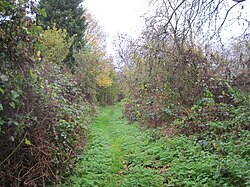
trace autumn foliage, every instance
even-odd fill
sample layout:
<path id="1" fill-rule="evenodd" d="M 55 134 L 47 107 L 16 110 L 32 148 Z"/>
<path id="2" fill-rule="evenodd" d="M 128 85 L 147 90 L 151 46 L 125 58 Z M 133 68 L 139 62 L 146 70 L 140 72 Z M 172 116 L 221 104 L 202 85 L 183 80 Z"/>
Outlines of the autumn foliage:
<path id="1" fill-rule="evenodd" d="M 0 30 L 0 110 L 0 186 L 46 186 L 50 184 L 60 183 L 72 170 L 79 152 L 83 149 L 95 108 L 98 89 L 111 87 L 114 82 L 110 75 L 113 70 L 109 59 L 86 44 L 86 47 L 79 50 L 74 51 L 74 57 L 75 61 L 74 65 L 70 63 L 65 63 L 74 46 L 76 40 L 78 36 L 74 35 L 69 35 L 68 31 L 56 24 L 52 27 L 48 27 L 44 30 L 31 15 L 46 16 L 46 10 L 39 8 L 29 1 L 21 1 L 15 2 L 5 1 L 1 1 Z"/>

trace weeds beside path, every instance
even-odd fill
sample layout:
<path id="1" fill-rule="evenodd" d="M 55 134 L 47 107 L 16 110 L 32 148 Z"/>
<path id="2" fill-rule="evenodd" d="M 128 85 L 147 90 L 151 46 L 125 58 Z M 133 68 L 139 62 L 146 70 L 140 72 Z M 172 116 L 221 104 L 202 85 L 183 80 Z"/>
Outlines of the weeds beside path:
<path id="1" fill-rule="evenodd" d="M 250 175 L 248 154 L 243 154 L 249 150 L 248 142 L 249 140 L 246 134 L 246 140 L 242 140 L 245 146 L 242 154 L 232 151 L 226 155 L 221 154 L 206 148 L 196 141 L 197 137 L 178 136 L 166 138 L 158 134 L 156 130 L 148 129 L 143 129 L 136 125 L 129 125 L 127 121 L 122 118 L 122 107 L 118 105 L 114 106 L 101 108 L 95 121 L 92 128 L 91 137 L 85 151 L 79 159 L 76 166 L 74 174 L 70 178 L 69 183 L 65 186 L 82 187 L 161 187 L 166 186 L 203 187 L 236 186 L 243 187 L 250 186 Z"/>

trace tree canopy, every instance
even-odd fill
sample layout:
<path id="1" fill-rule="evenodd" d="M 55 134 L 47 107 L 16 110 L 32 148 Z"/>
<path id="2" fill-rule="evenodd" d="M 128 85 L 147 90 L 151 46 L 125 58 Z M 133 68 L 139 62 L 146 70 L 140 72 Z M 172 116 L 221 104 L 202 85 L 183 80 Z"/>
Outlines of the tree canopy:
<path id="1" fill-rule="evenodd" d="M 68 33 L 68 37 L 72 37 L 73 35 L 77 35 L 76 36 L 75 40 L 65 61 L 68 64 L 74 64 L 75 60 L 73 56 L 73 51 L 75 50 L 79 51 L 80 49 L 84 47 L 84 39 L 85 35 L 84 34 L 87 26 L 86 21 L 84 14 L 85 11 L 81 4 L 83 0 L 41 0 L 39 4 L 40 8 L 45 10 L 46 12 L 46 16 L 38 16 L 39 21 L 46 30 L 48 26 L 49 27 L 53 28 L 55 24 L 57 28 L 65 29 Z"/>

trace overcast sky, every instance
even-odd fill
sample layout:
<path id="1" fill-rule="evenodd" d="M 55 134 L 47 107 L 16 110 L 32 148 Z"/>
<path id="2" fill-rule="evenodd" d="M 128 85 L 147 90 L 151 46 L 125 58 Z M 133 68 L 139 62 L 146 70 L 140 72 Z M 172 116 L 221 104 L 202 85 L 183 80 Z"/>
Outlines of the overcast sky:
<path id="1" fill-rule="evenodd" d="M 108 35 L 107 42 L 107 49 L 109 53 L 114 53 L 113 50 L 112 42 L 117 33 L 126 33 L 133 37 L 137 37 L 140 33 L 142 29 L 144 21 L 140 16 L 144 13 L 146 13 L 148 9 L 148 0 L 84 0 L 84 7 L 93 15 L 96 20 L 98 20 L 104 31 Z M 225 35 L 232 35 L 232 33 L 237 33 L 240 28 L 236 24 L 236 27 L 231 27 L 226 29 Z M 244 9 L 243 14 L 250 10 L 250 5 L 249 0 L 244 2 Z M 232 6 L 232 5 L 236 3 L 231 0 L 227 2 Z M 234 11 L 238 12 L 239 8 Z M 234 10 L 229 13 L 233 14 Z"/>
<path id="2" fill-rule="evenodd" d="M 135 37 L 139 35 L 139 34 L 142 29 L 142 24 L 143 22 L 141 17 L 139 16 L 146 12 L 147 3 L 148 5 L 147 0 L 84 0 L 84 7 L 88 9 L 89 12 L 93 15 L 96 20 L 98 20 L 104 31 L 108 36 L 107 40 L 107 44 L 108 52 L 112 53 L 112 42 L 117 33 L 126 33 L 130 35 Z"/>

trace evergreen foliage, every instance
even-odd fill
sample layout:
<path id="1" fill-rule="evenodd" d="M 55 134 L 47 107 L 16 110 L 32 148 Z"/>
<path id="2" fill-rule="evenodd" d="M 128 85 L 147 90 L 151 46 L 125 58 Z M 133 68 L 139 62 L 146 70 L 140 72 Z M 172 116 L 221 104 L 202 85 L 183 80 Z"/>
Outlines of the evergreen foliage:
<path id="1" fill-rule="evenodd" d="M 38 16 L 38 19 L 46 30 L 48 26 L 52 28 L 55 24 L 57 28 L 64 29 L 66 29 L 68 33 L 69 37 L 76 35 L 76 38 L 74 42 L 73 46 L 71 46 L 70 51 L 67 57 L 64 62 L 70 65 L 74 64 L 75 60 L 73 56 L 73 51 L 75 50 L 77 51 L 84 47 L 84 33 L 87 25 L 86 24 L 86 20 L 84 14 L 84 10 L 81 4 L 83 0 L 41 0 L 39 6 L 41 9 L 45 9 L 46 13 L 47 16 Z"/>

